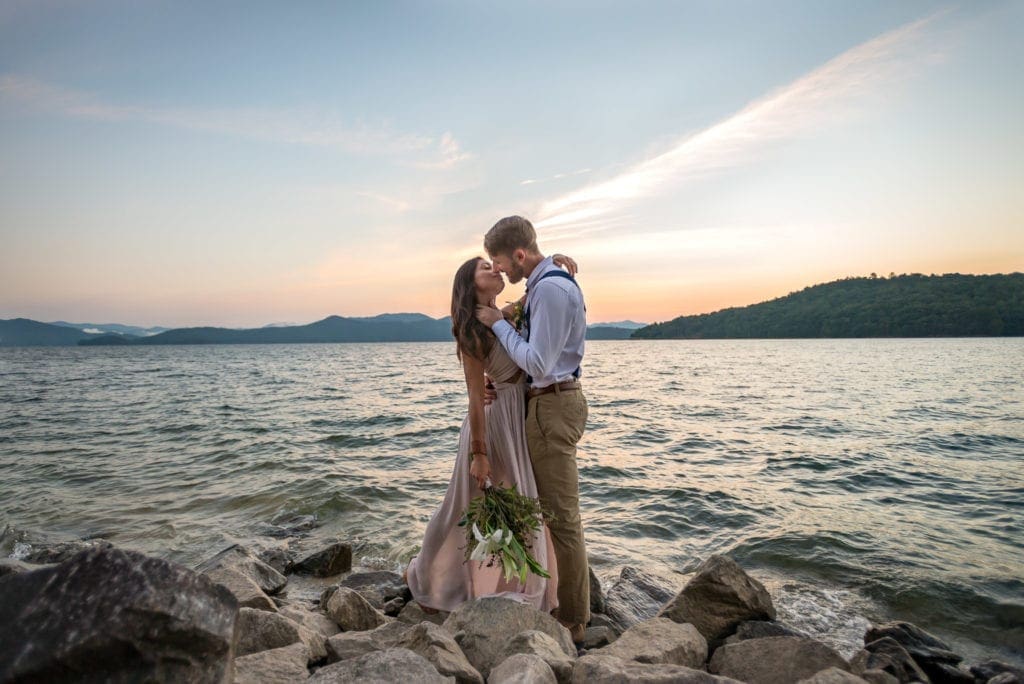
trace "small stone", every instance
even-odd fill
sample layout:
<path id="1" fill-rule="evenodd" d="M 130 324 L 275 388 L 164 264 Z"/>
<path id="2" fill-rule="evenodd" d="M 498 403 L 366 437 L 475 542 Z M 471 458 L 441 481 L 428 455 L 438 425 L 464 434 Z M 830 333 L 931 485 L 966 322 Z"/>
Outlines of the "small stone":
<path id="1" fill-rule="evenodd" d="M 430 614 L 425 613 L 419 605 L 414 601 L 409 601 L 403 607 L 397 617 L 398 620 L 410 624 L 418 624 L 421 622 L 430 622 L 435 624 L 442 625 L 450 614 L 448 612 L 440 611 Z"/>
<path id="2" fill-rule="evenodd" d="M 203 573 L 214 582 L 230 591 L 237 601 L 240 607 L 246 607 L 273 612 L 277 612 L 277 607 L 273 600 L 264 593 L 256 583 L 247 577 L 233 570 L 221 567 Z"/>
<path id="3" fill-rule="evenodd" d="M 238 620 L 238 639 L 237 654 L 242 656 L 267 650 L 275 649 L 302 641 L 298 626 L 294 622 L 279 614 L 256 609 L 243 607 L 239 609 Z"/>
<path id="4" fill-rule="evenodd" d="M 346 577 L 338 585 L 358 591 L 375 609 L 382 610 L 387 602 L 396 598 L 400 598 L 404 601 L 411 600 L 412 596 L 408 586 L 397 573 L 384 571 L 354 573 Z"/>
<path id="5" fill-rule="evenodd" d="M 512 655 L 521 654 L 527 654 L 539 657 L 547 664 L 559 682 L 567 682 L 571 679 L 574 662 L 574 658 L 566 654 L 558 643 L 552 637 L 545 633 L 537 630 L 526 630 L 516 635 L 508 644 L 506 649 L 497 659 L 502 662 Z"/>
<path id="6" fill-rule="evenodd" d="M 617 635 L 610 627 L 604 626 L 591 626 L 586 629 L 583 643 L 586 650 L 590 650 L 599 649 L 612 643 L 617 639 Z"/>

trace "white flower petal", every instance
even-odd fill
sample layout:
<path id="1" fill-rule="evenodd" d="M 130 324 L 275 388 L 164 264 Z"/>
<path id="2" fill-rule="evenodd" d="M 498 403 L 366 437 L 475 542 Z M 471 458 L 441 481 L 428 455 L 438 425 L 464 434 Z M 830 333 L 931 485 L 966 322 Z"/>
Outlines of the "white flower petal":
<path id="1" fill-rule="evenodd" d="M 475 522 L 472 526 L 472 530 L 474 535 L 478 542 L 485 542 L 486 539 L 479 529 Z"/>

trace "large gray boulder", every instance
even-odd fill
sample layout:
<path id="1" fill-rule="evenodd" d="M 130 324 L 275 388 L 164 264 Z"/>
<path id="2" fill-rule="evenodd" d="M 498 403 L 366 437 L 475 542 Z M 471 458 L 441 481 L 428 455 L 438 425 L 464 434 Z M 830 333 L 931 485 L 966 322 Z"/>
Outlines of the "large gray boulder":
<path id="1" fill-rule="evenodd" d="M 518 634 L 509 642 L 502 655 L 498 655 L 498 660 L 503 662 L 513 655 L 520 654 L 534 655 L 542 659 L 552 671 L 558 682 L 568 682 L 571 678 L 575 658 L 566 654 L 559 643 L 546 633 L 536 630 L 527 630 Z"/>
<path id="2" fill-rule="evenodd" d="M 440 675 L 429 661 L 407 649 L 395 648 L 381 651 L 376 651 L 357 658 L 340 661 L 317 670 L 310 678 L 310 682 L 330 684 L 392 684 L 396 682 L 432 684 L 454 683 L 454 678 Z"/>
<path id="3" fill-rule="evenodd" d="M 297 561 L 291 568 L 292 572 L 302 574 L 311 574 L 318 577 L 329 577 L 351 570 L 352 564 L 352 548 L 350 544 L 343 542 L 335 542 L 324 548 L 310 554 Z"/>
<path id="4" fill-rule="evenodd" d="M 452 634 L 471 664 L 486 678 L 493 667 L 501 662 L 505 647 L 519 633 L 529 630 L 538 630 L 553 638 L 566 656 L 573 657 L 576 652 L 568 630 L 550 615 L 525 604 L 505 598 L 489 597 L 466 602 L 450 614 L 443 627 Z"/>
<path id="5" fill-rule="evenodd" d="M 746 621 L 739 624 L 733 634 L 725 639 L 725 643 L 735 643 L 742 640 L 779 636 L 796 636 L 805 637 L 810 636 L 805 633 L 781 623 L 768 621 Z"/>
<path id="6" fill-rule="evenodd" d="M 344 631 L 362 631 L 375 629 L 391 619 L 374 609 L 357 591 L 342 587 L 333 592 L 324 606 L 324 613 Z"/>
<path id="7" fill-rule="evenodd" d="M 737 643 L 724 645 L 716 650 L 708 665 L 709 672 L 734 678 L 752 684 L 789 684 L 811 676 L 833 666 L 845 671 L 850 671 L 850 666 L 839 654 L 826 644 L 805 637 L 768 637 L 766 638 L 745 640 Z"/>
<path id="8" fill-rule="evenodd" d="M 851 673 L 835 667 L 830 667 L 800 681 L 796 684 L 867 684 L 865 680 L 858 676 Z"/>
<path id="9" fill-rule="evenodd" d="M 5 577 L 0 583 L 0 681 L 68 681 L 89 673 L 100 673 L 108 681 L 220 682 L 230 680 L 238 606 L 231 593 L 184 566 L 107 546 L 91 548 L 56 566 Z"/>
<path id="10" fill-rule="evenodd" d="M 900 643 L 891 637 L 883 637 L 866 644 L 863 650 L 856 653 L 851 662 L 851 668 L 853 672 L 858 674 L 867 670 L 881 670 L 894 676 L 901 682 L 930 682 L 929 678 Z"/>
<path id="11" fill-rule="evenodd" d="M 492 670 L 486 684 L 554 684 L 558 681 L 550 666 L 539 656 L 526 653 L 518 653 L 508 657 Z"/>
<path id="12" fill-rule="evenodd" d="M 655 664 L 670 664 L 681 665 L 692 668 L 703 668 L 708 654 L 707 642 L 694 626 L 689 624 L 680 624 L 666 618 L 652 618 L 627 629 L 614 643 L 593 652 L 599 655 L 609 655 L 642 663 Z"/>
<path id="13" fill-rule="evenodd" d="M 729 678 L 710 674 L 705 671 L 672 664 L 645 664 L 606 655 L 587 654 L 575 662 L 572 684 L 743 684 Z"/>
<path id="14" fill-rule="evenodd" d="M 251 581 L 264 593 L 268 595 L 274 595 L 280 592 L 287 584 L 287 578 L 275 569 L 261 560 L 253 553 L 240 545 L 236 544 L 226 548 L 207 560 L 199 564 L 196 568 L 198 572 L 207 574 L 219 570 L 230 570 L 247 578 Z"/>
<path id="15" fill-rule="evenodd" d="M 951 650 L 950 646 L 933 635 L 909 622 L 892 622 L 873 626 L 867 630 L 864 639 L 866 644 L 885 637 L 891 637 L 907 651 L 916 663 L 935 684 L 973 684 L 974 676 L 958 667 L 963 658 Z"/>
<path id="16" fill-rule="evenodd" d="M 234 680 L 237 684 L 286 684 L 307 679 L 309 675 L 307 667 L 310 657 L 308 649 L 303 643 L 299 642 L 286 646 L 236 658 L 234 662 L 235 671 Z"/>
<path id="17" fill-rule="evenodd" d="M 340 582 L 339 586 L 353 589 L 361 595 L 375 608 L 379 610 L 384 610 L 384 605 L 396 598 L 402 598 L 403 602 L 411 600 L 411 593 L 408 586 L 397 573 L 385 571 L 374 571 L 372 572 L 361 572 L 351 574 Z"/>
<path id="18" fill-rule="evenodd" d="M 622 569 L 619 577 L 605 595 L 604 613 L 610 625 L 617 633 L 621 633 L 635 624 L 656 616 L 664 605 L 675 596 L 678 586 L 674 586 L 667 580 L 626 565 Z M 600 620 L 594 619 L 591 624 L 600 624 Z"/>
<path id="19" fill-rule="evenodd" d="M 769 594 L 762 584 L 745 573 L 737 563 L 727 556 L 713 554 L 698 567 L 695 575 L 677 595 L 660 611 L 659 616 L 668 618 L 677 622 L 693 624 L 707 640 L 712 648 L 732 633 L 741 622 L 749 620 L 775 620 L 776 612 Z"/>

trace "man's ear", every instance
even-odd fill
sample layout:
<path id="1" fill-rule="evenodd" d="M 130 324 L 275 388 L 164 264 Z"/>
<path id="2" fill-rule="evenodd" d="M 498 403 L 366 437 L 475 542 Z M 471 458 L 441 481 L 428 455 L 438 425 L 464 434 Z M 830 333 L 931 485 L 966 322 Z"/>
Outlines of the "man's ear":
<path id="1" fill-rule="evenodd" d="M 513 261 L 516 263 L 521 265 L 525 261 L 526 255 L 526 250 L 519 248 L 513 251 Z"/>

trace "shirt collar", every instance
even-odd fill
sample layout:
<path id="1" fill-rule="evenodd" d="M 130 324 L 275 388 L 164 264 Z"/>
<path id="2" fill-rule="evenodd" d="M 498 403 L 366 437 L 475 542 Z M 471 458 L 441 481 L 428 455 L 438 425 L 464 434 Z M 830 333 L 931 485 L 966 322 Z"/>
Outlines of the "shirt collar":
<path id="1" fill-rule="evenodd" d="M 534 286 L 540 279 L 543 274 L 551 269 L 556 268 L 553 261 L 552 257 L 545 257 L 534 269 L 528 278 L 526 283 L 526 287 L 528 290 Z"/>

